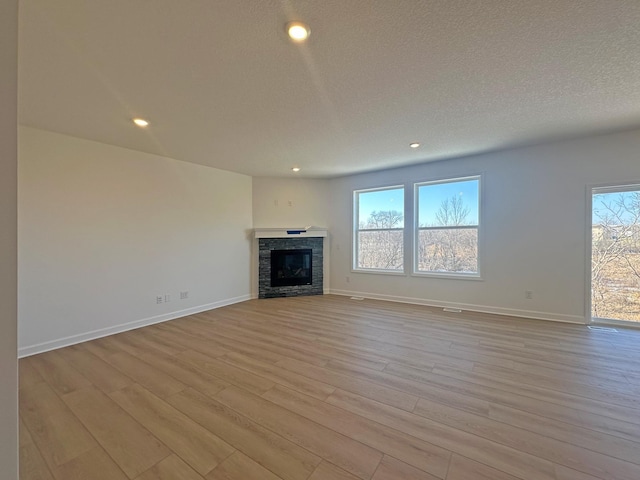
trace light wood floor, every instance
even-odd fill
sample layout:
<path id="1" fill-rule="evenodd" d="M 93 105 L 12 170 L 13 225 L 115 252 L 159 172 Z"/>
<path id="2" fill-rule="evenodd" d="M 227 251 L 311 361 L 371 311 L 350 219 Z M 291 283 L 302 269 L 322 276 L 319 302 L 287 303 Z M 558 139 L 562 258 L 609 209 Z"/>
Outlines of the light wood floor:
<path id="1" fill-rule="evenodd" d="M 587 327 L 476 314 L 445 314 L 439 309 L 333 296 L 323 296 L 251 301 L 20 360 L 20 479 L 95 480 L 203 480 L 400 480 L 528 480 L 640 480 L 640 330 L 624 330 L 614 333 L 591 331 Z"/>

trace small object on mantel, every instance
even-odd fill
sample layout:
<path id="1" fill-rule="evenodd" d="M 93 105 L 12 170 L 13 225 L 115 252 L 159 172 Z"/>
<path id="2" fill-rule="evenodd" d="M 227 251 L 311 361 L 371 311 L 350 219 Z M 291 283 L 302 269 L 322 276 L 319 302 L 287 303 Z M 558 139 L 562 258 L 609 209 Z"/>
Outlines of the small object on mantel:
<path id="1" fill-rule="evenodd" d="M 287 230 L 287 233 L 290 234 L 298 234 L 305 233 L 310 230 L 319 229 L 320 229 L 320 227 L 308 226 L 305 227 L 300 229 L 295 229 Z"/>
<path id="2" fill-rule="evenodd" d="M 298 237 L 328 237 L 328 230 L 323 227 L 314 226 L 310 225 L 305 227 L 297 228 L 254 228 L 255 238 L 275 238 Z"/>

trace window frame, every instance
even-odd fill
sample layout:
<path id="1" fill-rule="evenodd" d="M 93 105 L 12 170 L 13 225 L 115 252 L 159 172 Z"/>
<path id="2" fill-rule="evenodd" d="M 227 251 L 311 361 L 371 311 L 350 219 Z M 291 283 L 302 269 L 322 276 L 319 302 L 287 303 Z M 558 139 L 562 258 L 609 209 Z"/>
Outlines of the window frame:
<path id="1" fill-rule="evenodd" d="M 451 177 L 440 179 L 417 182 L 413 184 L 413 201 L 414 209 L 413 220 L 412 271 L 411 275 L 417 277 L 440 278 L 447 279 L 482 280 L 481 256 L 482 245 L 482 174 L 477 174 L 458 177 Z M 476 180 L 478 183 L 478 209 L 477 214 L 478 220 L 476 225 L 452 226 L 419 227 L 419 217 L 420 213 L 419 204 L 420 197 L 419 192 L 420 187 L 431 185 L 448 184 L 469 181 Z M 452 230 L 468 229 L 475 228 L 477 232 L 477 256 L 476 258 L 477 272 L 451 272 L 425 271 L 419 269 L 419 246 L 420 232 L 424 230 Z"/>
<path id="2" fill-rule="evenodd" d="M 398 184 L 386 186 L 358 189 L 353 190 L 352 232 L 352 254 L 351 271 L 358 273 L 366 273 L 390 275 L 400 275 L 404 276 L 406 273 L 406 231 L 407 227 L 406 214 L 406 195 L 407 189 L 405 184 Z M 359 254 L 358 244 L 359 234 L 362 231 L 370 232 L 375 231 L 402 231 L 402 244 L 403 252 L 401 269 L 365 268 L 358 266 Z M 370 193 L 388 190 L 402 190 L 403 206 L 402 210 L 403 220 L 403 226 L 398 228 L 392 228 L 360 229 L 359 206 L 360 206 L 359 195 L 363 193 Z"/>

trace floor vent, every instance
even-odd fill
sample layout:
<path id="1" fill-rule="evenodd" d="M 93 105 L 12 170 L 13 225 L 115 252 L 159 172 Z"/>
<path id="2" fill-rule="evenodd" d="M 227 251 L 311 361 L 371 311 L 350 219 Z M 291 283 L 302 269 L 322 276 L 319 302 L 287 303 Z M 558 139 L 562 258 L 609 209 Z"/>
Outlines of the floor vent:
<path id="1" fill-rule="evenodd" d="M 353 296 L 349 298 L 352 300 L 356 300 L 360 301 L 364 300 L 364 297 L 361 297 Z"/>
<path id="2" fill-rule="evenodd" d="M 589 329 L 599 331 L 613 333 L 618 333 L 618 330 L 614 328 L 598 326 L 588 326 Z"/>

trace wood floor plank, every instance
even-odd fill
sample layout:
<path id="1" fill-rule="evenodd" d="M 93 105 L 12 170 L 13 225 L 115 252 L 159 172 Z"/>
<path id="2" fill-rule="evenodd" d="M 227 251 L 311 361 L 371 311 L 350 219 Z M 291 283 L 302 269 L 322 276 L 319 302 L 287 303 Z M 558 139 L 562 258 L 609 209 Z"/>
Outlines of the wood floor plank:
<path id="1" fill-rule="evenodd" d="M 387 364 L 374 355 L 360 354 L 356 354 L 337 348 L 324 346 L 310 341 L 285 341 L 270 328 L 266 328 L 261 330 L 263 332 L 271 331 L 272 333 L 268 347 L 272 349 L 277 346 L 280 357 L 295 358 L 304 360 L 305 362 L 320 366 L 324 365 L 331 359 L 338 359 L 351 362 L 357 364 L 361 364 L 369 368 L 382 369 Z M 228 336 L 233 334 L 240 335 L 247 330 L 252 333 L 254 329 L 252 322 L 244 322 L 234 323 L 232 327 L 223 327 L 222 333 Z M 290 322 L 282 322 L 281 319 L 270 319 L 269 326 L 280 323 L 290 329 L 293 324 L 295 328 L 304 329 L 306 326 L 301 327 Z M 325 329 L 317 329 L 321 332 Z M 251 346 L 255 349 L 255 344 Z M 247 336 L 244 335 L 245 341 Z"/>
<path id="2" fill-rule="evenodd" d="M 446 480 L 468 480 L 472 479 L 477 480 L 521 480 L 518 478 L 490 467 L 481 463 L 456 454 L 452 456 L 451 462 Z"/>
<path id="3" fill-rule="evenodd" d="M 605 455 L 595 451 L 583 448 L 485 417 L 460 410 L 435 402 L 420 399 L 414 411 L 418 415 L 454 428 L 495 442 L 555 463 L 560 464 L 585 473 L 603 478 L 609 478 L 614 475 L 627 480 L 635 480 L 640 478 L 640 465 L 634 464 Z"/>
<path id="4" fill-rule="evenodd" d="M 217 328 L 213 331 L 202 326 L 198 325 L 194 332 L 193 326 L 189 328 L 189 332 L 193 335 L 197 335 L 201 338 L 206 338 L 207 343 L 211 344 L 217 349 L 215 357 L 219 357 L 226 353 L 233 352 L 240 353 L 260 360 L 266 363 L 274 363 L 282 358 L 282 356 L 240 341 L 229 338 L 220 334 Z M 152 334 L 155 338 L 160 337 L 164 334 L 164 338 L 171 338 L 171 333 L 161 329 L 160 332 Z M 185 329 L 182 325 L 175 324 L 172 330 L 186 333 Z M 212 357 L 211 352 L 207 352 L 208 355 Z"/>
<path id="5" fill-rule="evenodd" d="M 426 440 L 431 441 L 448 451 L 460 454 L 485 463 L 501 470 L 523 478 L 532 478 L 535 474 L 536 479 L 554 480 L 553 463 L 524 452 L 442 424 L 411 413 L 364 398 L 351 393 L 338 390 L 327 400 L 332 404 L 369 419 Z M 387 452 L 392 456 L 404 461 L 405 459 Z"/>
<path id="6" fill-rule="evenodd" d="M 609 456 L 637 464 L 640 463 L 639 449 L 640 443 L 634 442 L 611 435 L 605 434 L 591 429 L 579 427 L 566 423 L 497 404 L 491 404 L 488 411 L 488 417 L 508 425 L 514 426 L 568 443 L 596 452 L 602 453 Z"/>
<path id="7" fill-rule="evenodd" d="M 615 386 L 610 383 L 604 387 L 600 384 L 594 385 L 589 385 L 577 382 L 572 377 L 568 376 L 558 375 L 554 378 L 530 373 L 529 375 L 524 376 L 519 372 L 509 369 L 501 367 L 476 364 L 473 371 L 478 373 L 510 380 L 551 390 L 555 390 L 568 393 L 579 396 L 636 409 L 640 409 L 640 401 L 638 391 L 629 385 L 619 385 Z"/>
<path id="8" fill-rule="evenodd" d="M 22 419 L 19 419 L 19 448 L 20 480 L 54 480 L 50 471 L 40 453 Z"/>
<path id="9" fill-rule="evenodd" d="M 529 396 L 503 390 L 494 385 L 487 385 L 483 383 L 474 383 L 469 377 L 459 378 L 463 373 L 458 370 L 454 370 L 454 376 L 435 373 L 393 363 L 384 370 L 394 375 L 423 383 L 430 387 L 419 394 L 424 398 L 430 399 L 466 410 L 487 415 L 491 404 L 503 405 L 544 417 L 626 439 L 633 442 L 640 442 L 640 429 L 636 424 L 590 412 L 581 411 L 570 404 L 558 404 L 547 399 L 533 398 Z"/>
<path id="10" fill-rule="evenodd" d="M 126 474 L 129 478 L 133 478 L 145 471 L 155 464 L 169 455 L 170 451 L 148 431 L 123 410 L 111 399 L 95 387 L 91 387 L 72 392 L 63 396 L 63 400 L 99 443 Z"/>
<path id="11" fill-rule="evenodd" d="M 20 393 L 20 414 L 34 441 L 50 469 L 54 467 L 65 463 L 97 446 L 94 439 L 80 422 L 59 398 L 45 381 L 22 389 Z"/>
<path id="12" fill-rule="evenodd" d="M 235 449 L 205 428 L 137 384 L 112 393 L 110 397 L 121 407 L 196 470 L 200 475 L 205 475 L 235 451 Z"/>
<path id="13" fill-rule="evenodd" d="M 155 351 L 168 355 L 177 355 L 188 348 L 175 342 L 167 341 L 153 334 L 145 329 L 138 329 L 131 332 L 126 336 L 124 338 L 129 340 L 135 344 L 136 346 Z"/>
<path id="14" fill-rule="evenodd" d="M 313 473 L 308 480 L 358 480 L 358 477 L 347 472 L 325 461 L 322 461 Z"/>
<path id="15" fill-rule="evenodd" d="M 20 480 L 53 480 L 53 477 L 38 449 L 34 443 L 19 446 L 19 465 L 20 463 L 19 476 Z"/>
<path id="16" fill-rule="evenodd" d="M 495 388 L 511 394 L 517 394 L 544 401 L 580 410 L 584 412 L 612 418 L 636 425 L 636 431 L 640 423 L 640 410 L 616 404 L 610 404 L 605 401 L 593 399 L 556 390 L 552 390 L 519 382 L 514 378 L 507 378 L 476 372 L 471 373 L 448 367 L 436 366 L 433 370 L 434 375 L 442 375 L 476 384 Z"/>
<path id="17" fill-rule="evenodd" d="M 85 344 L 81 345 L 75 345 L 59 350 L 60 355 L 68 361 L 94 385 L 105 393 L 109 393 L 133 384 L 133 380 L 100 358 L 91 353 Z"/>
<path id="18" fill-rule="evenodd" d="M 411 412 L 418 400 L 417 396 L 373 382 L 356 377 L 343 374 L 311 365 L 292 359 L 286 359 L 277 363 L 276 365 L 283 368 L 309 377 L 345 390 L 354 392 L 382 402 Z"/>
<path id="19" fill-rule="evenodd" d="M 559 480 L 604 480 L 583 473 L 560 465 L 555 466 L 556 479 Z M 616 478 L 615 476 L 611 478 Z M 605 480 L 609 479 L 604 479 Z"/>
<path id="20" fill-rule="evenodd" d="M 372 480 L 438 480 L 438 478 L 428 473 L 411 466 L 392 457 L 385 455 L 379 467 L 372 478 Z M 471 479 L 476 477 L 467 477 Z"/>
<path id="21" fill-rule="evenodd" d="M 34 385 L 38 383 L 44 382 L 44 379 L 38 371 L 33 364 L 33 360 L 32 357 L 27 357 L 19 360 L 19 389 Z"/>
<path id="22" fill-rule="evenodd" d="M 137 480 L 204 480 L 204 477 L 200 475 L 179 457 L 175 454 L 171 454 L 148 470 L 134 479 Z"/>
<path id="23" fill-rule="evenodd" d="M 191 364 L 205 372 L 213 375 L 229 383 L 248 390 L 257 394 L 261 394 L 273 387 L 274 382 L 242 369 L 233 366 L 229 364 L 207 356 L 199 352 L 187 350 L 176 357 L 179 358 Z"/>
<path id="24" fill-rule="evenodd" d="M 92 480 L 128 480 L 128 478 L 124 473 L 113 461 L 102 448 L 97 446 L 88 451 L 61 465 L 53 468 L 54 475 L 57 480 L 85 480 L 90 478 Z"/>
<path id="25" fill-rule="evenodd" d="M 162 398 L 172 395 L 185 389 L 186 385 L 159 369 L 155 368 L 138 358 L 126 352 L 120 352 L 110 356 L 109 363 L 156 395 Z"/>
<path id="26" fill-rule="evenodd" d="M 19 442 L 19 446 L 23 446 L 33 444 L 33 440 L 21 416 L 19 416 L 19 436 L 18 438 Z"/>
<path id="27" fill-rule="evenodd" d="M 36 355 L 30 358 L 34 367 L 40 374 L 43 379 L 59 394 L 65 394 L 91 385 L 91 383 L 56 351 L 51 351 L 44 355 Z"/>
<path id="28" fill-rule="evenodd" d="M 428 395 L 430 390 L 430 386 L 424 383 L 391 374 L 387 371 L 378 371 L 350 364 L 346 362 L 338 361 L 331 361 L 327 366 L 328 369 L 347 375 L 373 382 L 386 387 L 418 397 Z"/>
<path id="29" fill-rule="evenodd" d="M 224 405 L 192 389 L 188 389 L 167 399 L 170 404 L 205 427 L 213 431 L 231 445 L 263 466 L 286 480 L 305 480 L 320 462 L 320 458 L 282 437 L 275 434 Z"/>
<path id="30" fill-rule="evenodd" d="M 291 412 L 268 401 L 236 387 L 231 387 L 217 394 L 215 398 L 225 405 L 255 422 L 319 456 L 337 466 L 365 480 L 369 480 L 377 467 L 382 457 L 380 452 L 352 439 Z"/>
<path id="31" fill-rule="evenodd" d="M 113 336 L 106 336 L 87 342 L 80 344 L 83 348 L 86 348 L 98 357 L 108 362 L 111 356 L 112 355 L 124 351 L 116 345 L 113 341 Z"/>
<path id="32" fill-rule="evenodd" d="M 237 451 L 206 476 L 206 480 L 281 480 L 281 477 L 277 476 L 241 452 Z"/>
<path id="33" fill-rule="evenodd" d="M 186 348 L 186 350 L 196 351 L 210 357 L 215 358 L 230 352 L 230 350 L 206 338 L 204 338 L 196 332 L 190 331 L 188 326 L 184 326 L 183 322 L 178 323 L 174 322 L 168 322 L 165 324 L 157 325 L 158 330 L 153 333 L 154 336 L 167 341 L 172 341 Z"/>
<path id="34" fill-rule="evenodd" d="M 305 349 L 300 347 L 298 342 L 295 344 L 290 341 L 283 342 L 276 337 L 269 339 L 263 339 L 264 335 L 247 335 L 245 330 L 232 325 L 226 325 L 218 334 L 223 338 L 237 341 L 253 348 L 262 355 L 264 351 L 282 357 L 284 356 L 307 361 L 321 366 L 327 363 L 328 359 L 311 355 Z"/>
<path id="35" fill-rule="evenodd" d="M 261 363 L 243 355 L 232 353 L 220 357 L 220 360 L 224 362 L 250 372 L 279 384 L 322 400 L 326 399 L 335 390 L 334 386 L 315 380 L 303 375 L 273 365 Z"/>
<path id="36" fill-rule="evenodd" d="M 450 453 L 446 450 L 397 430 L 378 424 L 371 420 L 338 408 L 334 406 L 280 386 L 276 386 L 263 395 L 264 398 L 356 440 L 384 453 L 388 454 L 441 478 L 446 474 Z"/>
<path id="37" fill-rule="evenodd" d="M 596 368 L 585 366 L 579 368 L 574 366 L 555 363 L 541 358 L 533 359 L 527 359 L 509 360 L 508 365 L 503 362 L 502 358 L 494 354 L 500 366 L 505 367 L 525 375 L 541 375 L 552 379 L 557 378 L 570 378 L 586 385 L 597 386 L 610 386 L 619 387 L 630 383 L 627 377 L 628 374 L 617 371 L 613 368 L 601 365 Z"/>
<path id="38" fill-rule="evenodd" d="M 211 375 L 199 369 L 192 364 L 179 358 L 173 356 L 158 354 L 148 351 L 140 354 L 140 358 L 150 365 L 165 372 L 187 385 L 205 394 L 212 396 L 230 385 L 229 383 Z"/>
<path id="39" fill-rule="evenodd" d="M 474 362 L 469 360 L 458 358 L 449 351 L 445 350 L 450 355 L 445 355 L 441 352 L 431 352 L 420 349 L 393 345 L 375 340 L 367 341 L 360 340 L 356 342 L 352 339 L 346 338 L 332 338 L 328 336 L 317 340 L 317 344 L 349 349 L 355 353 L 374 354 L 389 361 L 396 361 L 405 364 L 431 368 L 438 362 L 442 364 L 462 369 L 469 369 L 473 367 Z"/>

